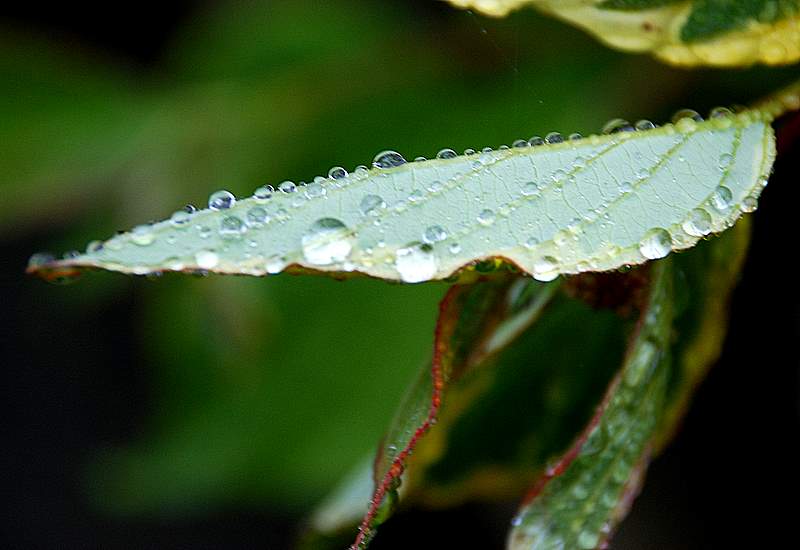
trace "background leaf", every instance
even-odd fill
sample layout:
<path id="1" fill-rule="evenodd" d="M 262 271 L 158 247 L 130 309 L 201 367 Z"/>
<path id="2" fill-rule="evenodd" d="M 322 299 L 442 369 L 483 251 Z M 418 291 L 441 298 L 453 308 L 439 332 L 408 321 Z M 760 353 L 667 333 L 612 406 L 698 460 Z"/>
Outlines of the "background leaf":
<path id="1" fill-rule="evenodd" d="M 649 51 L 661 59 L 679 65 L 741 66 L 759 62 L 773 65 L 792 63 L 800 59 L 800 42 L 796 31 L 800 22 L 800 3 L 796 0 L 509 0 L 448 0 L 456 6 L 475 9 L 492 16 L 503 16 L 515 9 L 530 5 L 585 29 L 612 47 L 636 52 Z"/>

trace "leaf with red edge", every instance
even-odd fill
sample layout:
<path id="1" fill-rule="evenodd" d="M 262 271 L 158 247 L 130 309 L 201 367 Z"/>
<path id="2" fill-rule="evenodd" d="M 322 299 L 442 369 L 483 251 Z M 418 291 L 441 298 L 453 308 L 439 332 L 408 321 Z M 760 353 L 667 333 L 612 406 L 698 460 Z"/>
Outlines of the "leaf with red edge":
<path id="1" fill-rule="evenodd" d="M 665 260 L 654 265 L 651 272 L 650 293 L 630 342 L 626 358 L 589 423 L 572 445 L 535 485 L 514 521 L 508 544 L 509 549 L 594 548 L 602 546 L 616 525 L 624 516 L 639 488 L 663 407 L 670 368 L 670 340 L 673 316 L 673 285 L 671 260 Z"/>

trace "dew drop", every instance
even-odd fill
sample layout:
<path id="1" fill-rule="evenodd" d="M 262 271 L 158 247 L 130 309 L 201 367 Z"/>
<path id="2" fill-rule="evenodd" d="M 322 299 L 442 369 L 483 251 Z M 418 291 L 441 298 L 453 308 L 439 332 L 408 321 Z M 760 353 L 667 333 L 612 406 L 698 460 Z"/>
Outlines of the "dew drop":
<path id="1" fill-rule="evenodd" d="M 520 193 L 524 196 L 533 196 L 539 194 L 539 186 L 535 181 L 531 181 L 524 184 Z"/>
<path id="2" fill-rule="evenodd" d="M 743 200 L 741 204 L 741 208 L 742 212 L 748 213 L 752 213 L 757 209 L 758 203 L 756 197 L 752 196 L 748 196 Z"/>
<path id="3" fill-rule="evenodd" d="M 642 119 L 635 123 L 635 129 L 639 131 L 645 131 L 655 129 L 656 125 L 651 121 L 646 119 Z"/>
<path id="4" fill-rule="evenodd" d="M 353 248 L 354 236 L 344 223 L 334 218 L 322 218 L 314 222 L 302 237 L 301 241 L 302 249 L 305 259 L 313 265 L 328 265 L 345 260 Z"/>
<path id="5" fill-rule="evenodd" d="M 720 118 L 728 118 L 733 116 L 733 112 L 729 109 L 725 107 L 716 107 L 711 110 L 709 114 L 709 118 L 713 119 Z"/>
<path id="6" fill-rule="evenodd" d="M 269 221 L 269 217 L 266 210 L 262 207 L 258 206 L 255 206 L 250 208 L 247 212 L 246 217 L 246 222 L 249 227 L 257 228 L 262 226 Z"/>
<path id="7" fill-rule="evenodd" d="M 256 189 L 254 193 L 254 199 L 261 201 L 267 201 L 272 197 L 274 192 L 274 188 L 270 185 L 265 185 Z"/>
<path id="8" fill-rule="evenodd" d="M 451 254 L 455 255 L 460 253 L 462 249 L 461 245 L 458 243 L 453 242 L 449 245 L 448 250 Z"/>
<path id="9" fill-rule="evenodd" d="M 221 222 L 219 232 L 220 236 L 225 239 L 235 239 L 240 238 L 247 228 L 242 220 L 235 216 L 226 216 Z"/>
<path id="10" fill-rule="evenodd" d="M 558 277 L 559 273 L 558 268 L 558 260 L 551 256 L 544 256 L 534 261 L 532 268 L 532 276 L 537 280 L 544 282 L 548 282 L 553 280 Z"/>
<path id="11" fill-rule="evenodd" d="M 719 158 L 719 168 L 723 170 L 727 169 L 733 162 L 734 158 L 733 154 L 727 153 L 723 153 Z"/>
<path id="12" fill-rule="evenodd" d="M 733 197 L 732 192 L 729 188 L 723 185 L 719 185 L 712 195 L 711 200 L 712 204 L 717 210 L 722 211 L 726 210 L 731 207 Z"/>
<path id="13" fill-rule="evenodd" d="M 200 250 L 195 255 L 195 261 L 198 267 L 202 269 L 213 269 L 218 265 L 219 261 L 219 256 L 215 252 L 208 250 Z"/>
<path id="14" fill-rule="evenodd" d="M 602 134 L 612 134 L 622 132 L 627 132 L 634 131 L 635 128 L 626 120 L 620 118 L 616 118 L 607 122 L 603 127 L 601 131 Z"/>
<path id="15" fill-rule="evenodd" d="M 525 241 L 524 245 L 528 250 L 535 248 L 539 243 L 540 242 L 538 238 L 534 237 L 530 237 Z"/>
<path id="16" fill-rule="evenodd" d="M 383 168 L 385 169 L 400 166 L 407 162 L 405 158 L 399 153 L 395 151 L 388 150 L 378 153 L 373 160 L 373 165 L 378 168 Z"/>
<path id="17" fill-rule="evenodd" d="M 220 190 L 211 194 L 209 197 L 208 205 L 211 210 L 222 210 L 231 208 L 235 204 L 236 200 L 235 196 L 230 192 L 226 190 Z"/>
<path id="18" fill-rule="evenodd" d="M 283 182 L 278 185 L 278 190 L 285 194 L 293 193 L 297 190 L 297 185 L 293 182 L 288 180 Z"/>
<path id="19" fill-rule="evenodd" d="M 88 243 L 86 249 L 86 254 L 92 254 L 100 252 L 104 249 L 104 242 L 97 240 L 93 240 Z"/>
<path id="20" fill-rule="evenodd" d="M 712 219 L 709 213 L 705 209 L 697 208 L 690 212 L 689 217 L 682 225 L 683 230 L 691 236 L 700 237 L 707 235 L 711 232 L 712 226 Z"/>
<path id="21" fill-rule="evenodd" d="M 584 137 L 579 133 L 572 133 L 568 136 L 568 140 L 571 141 L 578 141 L 582 139 Z"/>
<path id="22" fill-rule="evenodd" d="M 409 194 L 408 199 L 411 202 L 417 202 L 421 201 L 424 197 L 424 193 L 421 190 L 417 189 L 418 190 L 414 190 Z"/>
<path id="23" fill-rule="evenodd" d="M 546 135 L 545 140 L 548 144 L 553 144 L 560 143 L 564 141 L 562 134 L 558 132 L 551 132 Z"/>
<path id="24" fill-rule="evenodd" d="M 423 234 L 423 239 L 425 243 L 432 244 L 445 240 L 447 237 L 447 232 L 439 225 L 433 225 L 426 228 Z"/>
<path id="25" fill-rule="evenodd" d="M 484 209 L 477 215 L 477 220 L 481 225 L 488 226 L 493 224 L 496 218 L 495 213 L 490 209 Z"/>
<path id="26" fill-rule="evenodd" d="M 191 218 L 191 214 L 185 210 L 181 209 L 173 213 L 170 218 L 170 222 L 173 226 L 181 228 L 181 227 L 186 228 Z"/>
<path id="27" fill-rule="evenodd" d="M 328 173 L 328 177 L 332 179 L 337 180 L 347 178 L 348 174 L 347 170 L 342 167 L 337 166 L 330 169 Z"/>
<path id="28" fill-rule="evenodd" d="M 449 159 L 454 158 L 458 156 L 456 152 L 452 149 L 446 148 L 439 151 L 436 156 L 439 159 Z"/>
<path id="29" fill-rule="evenodd" d="M 305 188 L 304 193 L 307 198 L 310 199 L 321 197 L 326 195 L 327 191 L 325 187 L 317 182 L 308 184 Z"/>
<path id="30" fill-rule="evenodd" d="M 281 256 L 276 254 L 271 256 L 266 260 L 265 267 L 266 272 L 270 274 L 276 274 L 281 272 L 285 268 L 287 264 L 285 259 Z"/>
<path id="31" fill-rule="evenodd" d="M 528 147 L 529 145 L 528 141 L 523 139 L 518 139 L 512 142 L 512 147 L 517 148 L 521 148 Z"/>
<path id="32" fill-rule="evenodd" d="M 151 226 L 147 225 L 140 225 L 132 228 L 130 235 L 131 241 L 138 246 L 150 246 L 155 240 L 155 234 L 153 231 Z"/>
<path id="33" fill-rule="evenodd" d="M 528 141 L 529 145 L 532 146 L 539 146 L 544 144 L 545 140 L 539 136 L 532 136 Z"/>
<path id="34" fill-rule="evenodd" d="M 415 283 L 429 280 L 436 274 L 437 268 L 437 263 L 430 244 L 413 243 L 405 247 L 397 250 L 395 261 L 395 267 L 399 274 L 401 280 L 408 283 Z"/>
<path id="35" fill-rule="evenodd" d="M 682 120 L 687 119 L 691 120 L 695 122 L 703 122 L 703 117 L 699 113 L 693 110 L 689 109 L 681 109 L 674 114 L 672 118 L 672 123 L 677 124 Z"/>
<path id="36" fill-rule="evenodd" d="M 666 256 L 671 252 L 672 242 L 671 236 L 669 232 L 662 228 L 655 228 L 648 231 L 644 236 L 639 245 L 639 251 L 645 258 L 653 260 L 662 258 Z"/>

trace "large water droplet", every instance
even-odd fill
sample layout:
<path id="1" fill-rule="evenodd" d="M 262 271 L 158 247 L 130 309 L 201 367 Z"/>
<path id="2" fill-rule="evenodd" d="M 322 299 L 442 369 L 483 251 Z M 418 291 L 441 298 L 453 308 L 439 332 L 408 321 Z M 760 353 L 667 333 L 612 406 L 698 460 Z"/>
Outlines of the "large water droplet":
<path id="1" fill-rule="evenodd" d="M 703 122 L 703 117 L 699 113 L 693 110 L 689 109 L 681 109 L 674 114 L 672 118 L 672 122 L 676 124 L 684 119 L 688 119 L 692 120 L 696 122 Z"/>
<path id="2" fill-rule="evenodd" d="M 261 201 L 265 201 L 269 200 L 272 196 L 274 192 L 274 188 L 270 185 L 265 185 L 256 189 L 254 193 L 254 199 Z"/>
<path id="3" fill-rule="evenodd" d="M 655 228 L 648 231 L 644 236 L 639 246 L 639 251 L 645 258 L 653 260 L 662 258 L 668 255 L 672 249 L 672 241 L 670 233 L 666 230 L 662 228 Z"/>
<path id="4" fill-rule="evenodd" d="M 533 196 L 538 194 L 540 190 L 539 191 L 539 186 L 535 181 L 531 181 L 524 184 L 520 193 L 524 196 Z"/>
<path id="5" fill-rule="evenodd" d="M 335 180 L 346 178 L 348 174 L 347 170 L 341 167 L 332 167 L 328 173 L 328 177 Z"/>
<path id="6" fill-rule="evenodd" d="M 641 131 L 653 130 L 657 126 L 649 120 L 643 119 L 636 122 L 635 125 L 636 130 Z"/>
<path id="7" fill-rule="evenodd" d="M 552 144 L 560 143 L 564 141 L 563 135 L 558 132 L 551 132 L 546 135 L 545 140 L 547 143 Z"/>
<path id="8" fill-rule="evenodd" d="M 700 237 L 707 235 L 711 232 L 712 226 L 712 219 L 709 213 L 705 209 L 697 208 L 692 210 L 688 218 L 682 225 L 683 230 L 691 236 Z"/>
<path id="9" fill-rule="evenodd" d="M 544 256 L 534 261 L 532 268 L 532 276 L 537 280 L 544 282 L 551 281 L 558 277 L 559 273 L 558 268 L 558 260 L 551 256 Z"/>
<path id="10" fill-rule="evenodd" d="M 382 197 L 372 194 L 364 196 L 359 205 L 360 212 L 365 215 L 377 216 L 381 210 L 385 208 L 386 204 Z"/>
<path id="11" fill-rule="evenodd" d="M 749 196 L 742 200 L 741 207 L 742 212 L 749 213 L 753 212 L 757 209 L 758 201 L 756 197 L 752 196 Z"/>
<path id="12" fill-rule="evenodd" d="M 734 159 L 733 155 L 729 153 L 723 153 L 719 158 L 719 165 L 720 169 L 727 169 L 732 163 Z"/>
<path id="13" fill-rule="evenodd" d="M 437 263 L 431 246 L 427 244 L 413 243 L 396 251 L 395 267 L 399 274 L 402 281 L 409 283 L 415 283 L 429 280 L 437 273 Z"/>
<path id="14" fill-rule="evenodd" d="M 208 250 L 200 250 L 195 255 L 195 261 L 198 267 L 202 269 L 213 269 L 218 265 L 219 261 L 219 256 L 215 252 Z"/>
<path id="15" fill-rule="evenodd" d="M 322 218 L 314 222 L 302 237 L 301 241 L 303 253 L 306 260 L 313 265 L 328 265 L 345 260 L 352 250 L 355 238 L 352 233 L 343 222 L 334 218 Z"/>
<path id="16" fill-rule="evenodd" d="M 453 149 L 446 148 L 439 151 L 436 156 L 439 159 L 449 159 L 454 158 L 458 155 L 457 154 Z"/>
<path id="17" fill-rule="evenodd" d="M 278 185 L 278 190 L 286 194 L 293 193 L 297 190 L 297 185 L 293 182 L 288 180 L 283 182 Z"/>
<path id="18" fill-rule="evenodd" d="M 220 190 L 211 194 L 209 197 L 208 205 L 211 210 L 221 210 L 230 208 L 235 204 L 236 200 L 235 196 L 230 192 L 226 190 Z"/>
<path id="19" fill-rule="evenodd" d="M 385 169 L 400 166 L 407 162 L 405 158 L 399 153 L 395 151 L 388 150 L 378 153 L 373 160 L 373 165 L 378 168 L 383 168 Z"/>
<path id="20" fill-rule="evenodd" d="M 627 132 L 634 131 L 635 128 L 626 120 L 620 118 L 616 118 L 609 121 L 604 125 L 601 132 L 604 134 L 611 134 L 621 132 Z"/>
<path id="21" fill-rule="evenodd" d="M 726 210 L 731 207 L 733 195 L 731 190 L 727 187 L 723 185 L 719 185 L 711 197 L 711 201 L 713 205 L 717 210 L 722 211 Z"/>

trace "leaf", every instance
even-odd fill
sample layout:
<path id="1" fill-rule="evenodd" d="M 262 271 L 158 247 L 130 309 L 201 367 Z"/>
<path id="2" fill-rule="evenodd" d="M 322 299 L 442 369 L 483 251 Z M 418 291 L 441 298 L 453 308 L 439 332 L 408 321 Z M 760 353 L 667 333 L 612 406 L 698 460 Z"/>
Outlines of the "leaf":
<path id="1" fill-rule="evenodd" d="M 668 260 L 653 264 L 651 288 L 647 306 L 643 311 L 622 368 L 614 379 L 591 421 L 573 445 L 534 487 L 515 520 L 509 537 L 508 548 L 512 550 L 534 548 L 595 548 L 601 546 L 626 512 L 639 487 L 649 456 L 653 436 L 664 401 L 670 368 L 669 348 L 673 314 L 672 263 Z"/>
<path id="2" fill-rule="evenodd" d="M 684 65 L 739 66 L 755 63 L 764 63 L 772 65 L 793 63 L 800 59 L 800 41 L 797 36 L 800 23 L 800 2 L 795 0 L 482 0 L 448 0 L 455 6 L 474 9 L 493 16 L 503 16 L 515 9 L 528 5 L 565 20 L 587 30 L 612 47 L 635 52 L 651 52 L 659 58 L 673 64 Z"/>
<path id="3" fill-rule="evenodd" d="M 169 220 L 141 227 L 92 246 L 83 255 L 56 262 L 34 259 L 29 270 L 60 275 L 86 266 L 136 274 L 170 271 L 203 271 L 260 276 L 285 270 L 360 274 L 410 283 L 449 278 L 485 259 L 501 258 L 544 282 L 563 274 L 613 269 L 638 264 L 693 246 L 700 238 L 730 227 L 743 211 L 753 211 L 774 159 L 774 136 L 768 117 L 757 110 L 697 122 L 690 116 L 660 128 L 599 136 L 553 143 L 456 156 L 447 149 L 435 159 L 408 163 L 396 152 L 379 153 L 371 170 L 360 168 L 350 175 L 338 170 L 307 185 L 281 184 L 279 191 L 263 188 L 253 197 L 238 201 L 226 191 L 211 195 L 211 208 L 192 213 L 178 212 Z"/>
<path id="4" fill-rule="evenodd" d="M 485 354 L 493 353 L 499 343 L 512 339 L 521 318 L 532 323 L 552 297 L 557 284 L 539 288 L 533 298 L 524 302 L 524 307 L 517 309 L 509 297 L 513 296 L 518 277 L 506 276 L 469 285 L 455 285 L 441 302 L 434 344 L 434 352 L 430 372 L 423 370 L 398 409 L 375 459 L 373 474 L 375 487 L 353 548 L 364 548 L 374 535 L 376 527 L 386 519 L 397 503 L 400 484 L 410 456 L 419 441 L 437 421 L 446 389 L 483 361 Z"/>

